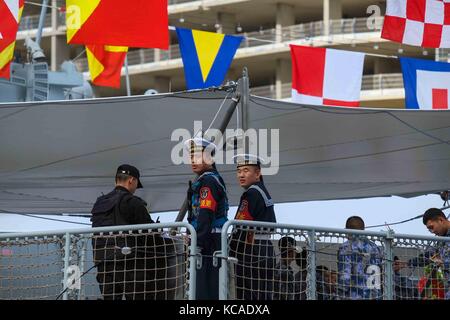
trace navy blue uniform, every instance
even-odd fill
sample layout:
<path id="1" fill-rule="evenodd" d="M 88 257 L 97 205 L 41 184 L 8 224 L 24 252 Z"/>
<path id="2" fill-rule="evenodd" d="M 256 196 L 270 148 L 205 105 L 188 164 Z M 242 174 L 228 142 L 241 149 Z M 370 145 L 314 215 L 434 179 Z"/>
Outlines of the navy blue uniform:
<path id="1" fill-rule="evenodd" d="M 235 270 L 236 276 L 236 291 L 237 299 L 250 300 L 271 300 L 273 289 L 273 272 L 275 265 L 273 246 L 269 238 L 269 234 L 260 232 L 256 228 L 253 232 L 243 229 L 234 230 L 230 246 L 231 250 L 230 254 L 238 259 L 238 263 Z M 242 194 L 235 220 L 244 220 L 276 223 L 273 202 L 270 195 L 262 182 L 258 182 L 251 186 Z"/>
<path id="2" fill-rule="evenodd" d="M 193 225 L 197 233 L 197 243 L 202 255 L 202 268 L 197 271 L 197 278 L 196 299 L 201 300 L 217 300 L 219 296 L 218 294 L 219 274 L 220 262 L 217 267 L 213 267 L 213 261 L 212 256 L 214 252 L 221 250 L 221 233 L 222 227 L 227 220 L 228 203 L 225 184 L 219 173 L 215 170 L 211 170 L 200 175 L 190 187 L 188 191 L 188 200 L 190 198 L 188 222 Z"/>

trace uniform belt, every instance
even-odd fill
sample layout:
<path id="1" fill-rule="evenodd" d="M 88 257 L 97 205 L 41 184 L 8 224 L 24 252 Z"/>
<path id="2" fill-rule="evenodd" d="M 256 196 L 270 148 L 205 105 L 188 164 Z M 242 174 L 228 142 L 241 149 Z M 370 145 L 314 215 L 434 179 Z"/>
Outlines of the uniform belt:
<path id="1" fill-rule="evenodd" d="M 221 233 L 222 232 L 222 228 L 212 228 L 211 231 L 211 233 Z"/>
<path id="2" fill-rule="evenodd" d="M 271 239 L 271 235 L 263 234 L 256 234 L 254 237 L 255 240 L 269 240 Z"/>

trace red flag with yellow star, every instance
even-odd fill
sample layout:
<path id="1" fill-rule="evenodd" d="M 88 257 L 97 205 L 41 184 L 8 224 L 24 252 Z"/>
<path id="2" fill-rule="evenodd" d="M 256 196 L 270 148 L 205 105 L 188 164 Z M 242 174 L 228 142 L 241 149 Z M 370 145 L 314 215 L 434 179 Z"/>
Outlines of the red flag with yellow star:
<path id="1" fill-rule="evenodd" d="M 167 0 L 66 0 L 66 10 L 67 42 L 70 44 L 99 45 L 124 46 L 130 47 L 167 49 L 169 44 Z"/>
<path id="2" fill-rule="evenodd" d="M 116 88 L 120 88 L 120 83 L 121 71 L 128 49 L 127 47 L 123 47 L 102 45 L 87 45 L 86 49 L 90 73 L 93 84 L 100 86 L 106 86 Z"/>
<path id="3" fill-rule="evenodd" d="M 24 5 L 24 0 L 0 0 L 0 78 L 10 79 L 10 65 L 14 55 L 14 50 L 18 28 Z"/>

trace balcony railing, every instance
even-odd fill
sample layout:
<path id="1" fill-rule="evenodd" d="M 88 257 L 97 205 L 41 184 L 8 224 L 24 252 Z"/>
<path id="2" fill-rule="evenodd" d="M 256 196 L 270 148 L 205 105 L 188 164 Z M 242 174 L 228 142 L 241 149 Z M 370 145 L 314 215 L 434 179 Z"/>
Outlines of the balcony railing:
<path id="1" fill-rule="evenodd" d="M 194 2 L 196 0 L 169 0 L 168 3 L 170 5 L 174 5 L 184 3 L 190 2 Z"/>
<path id="2" fill-rule="evenodd" d="M 19 27 L 19 31 L 27 31 L 35 29 L 37 29 L 39 24 L 39 20 L 40 16 L 38 15 L 32 15 L 28 16 L 23 16 L 20 21 Z M 45 18 L 44 25 L 45 28 L 53 26 L 52 25 L 52 21 L 51 14 L 47 14 Z"/>
<path id="3" fill-rule="evenodd" d="M 394 73 L 392 74 L 386 74 L 364 75 L 362 82 L 362 91 L 376 90 L 395 89 L 400 89 L 404 87 L 402 73 Z M 251 88 L 251 94 L 263 97 L 271 98 L 273 99 L 277 98 L 276 89 L 276 85 L 268 85 L 264 86 L 260 86 Z M 292 84 L 290 83 L 283 83 L 281 87 L 281 98 L 283 99 L 291 97 Z"/>
<path id="4" fill-rule="evenodd" d="M 401 73 L 396 73 L 394 74 L 383 74 L 367 75 L 363 76 L 362 87 L 362 91 L 369 90 L 374 90 L 395 89 L 404 88 L 403 77 Z"/>
<path id="5" fill-rule="evenodd" d="M 436 60 L 438 61 L 445 62 L 449 62 L 450 60 L 450 49 L 437 49 L 436 56 Z"/>
<path id="6" fill-rule="evenodd" d="M 324 21 L 309 22 L 297 25 L 289 26 L 282 28 L 280 33 L 276 28 L 240 34 L 245 37 L 245 38 L 241 45 L 241 48 L 259 46 L 272 42 L 274 43 L 281 42 L 287 42 L 304 39 L 308 39 L 327 35 L 331 36 L 336 35 L 352 34 L 361 33 L 375 32 L 376 30 L 369 29 L 367 22 L 367 18 L 354 18 L 350 19 L 330 20 L 328 27 L 328 34 Z M 378 25 L 382 25 L 384 17 L 381 17 L 377 22 Z"/>
<path id="7" fill-rule="evenodd" d="M 155 62 L 158 61 L 166 61 L 180 58 L 181 55 L 178 44 L 174 45 L 170 45 L 169 50 L 141 49 L 135 50 L 129 52 L 127 56 L 129 65 L 137 65 Z M 79 59 L 75 62 L 79 71 L 83 72 L 87 72 L 89 70 L 88 65 L 87 58 Z"/>
<path id="8" fill-rule="evenodd" d="M 278 31 L 275 28 L 240 34 L 245 37 L 241 44 L 240 49 L 259 46 L 263 46 L 269 44 L 281 43 L 304 39 L 308 39 L 325 35 L 325 29 L 323 21 L 312 22 L 285 27 Z M 147 63 L 177 59 L 181 57 L 178 44 L 172 44 L 167 51 L 150 49 L 145 49 L 133 50 L 128 53 L 129 65 L 137 65 Z M 368 29 L 366 18 L 356 18 L 352 19 L 331 20 L 329 27 L 329 36 L 341 34 L 351 34 L 373 32 L 373 30 Z M 80 71 L 84 72 L 88 71 L 88 65 L 86 59 L 81 59 L 76 62 Z M 157 55 L 160 58 L 156 59 Z"/>

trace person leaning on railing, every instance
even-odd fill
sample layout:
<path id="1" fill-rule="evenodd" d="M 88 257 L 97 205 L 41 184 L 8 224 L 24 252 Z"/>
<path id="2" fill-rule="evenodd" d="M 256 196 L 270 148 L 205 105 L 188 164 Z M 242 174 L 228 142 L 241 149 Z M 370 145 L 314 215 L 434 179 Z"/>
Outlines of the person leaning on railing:
<path id="1" fill-rule="evenodd" d="M 382 299 L 382 293 L 381 287 L 383 264 L 383 256 L 379 247 L 373 242 L 363 236 L 349 235 L 349 240 L 344 243 L 339 247 L 338 254 L 338 294 L 340 299 L 349 299 L 354 300 L 365 299 Z M 346 225 L 346 229 L 361 230 L 365 230 L 365 225 L 363 219 L 357 216 L 353 216 L 347 219 Z"/>
<path id="2" fill-rule="evenodd" d="M 288 236 L 284 236 L 278 241 L 278 245 L 280 252 L 280 258 L 275 267 L 274 282 L 274 289 L 273 300 L 302 300 L 306 299 L 305 290 L 306 292 L 306 281 L 301 281 L 296 275 L 291 265 L 296 259 L 296 256 L 302 252 L 297 248 L 295 238 Z"/>
<path id="3" fill-rule="evenodd" d="M 94 235 L 92 241 L 94 253 L 94 260 L 98 270 L 96 278 L 99 283 L 101 293 L 105 300 L 122 300 L 124 294 L 127 300 L 138 300 L 155 298 L 148 294 L 150 287 L 154 288 L 154 284 L 146 280 L 154 279 L 155 264 L 154 251 L 148 259 L 146 249 L 150 246 L 155 246 L 154 242 L 157 237 L 146 235 L 124 234 L 122 235 L 117 234 L 107 235 Z M 147 210 L 145 201 L 138 197 L 133 195 L 136 189 L 143 187 L 140 181 L 140 173 L 136 167 L 125 164 L 118 167 L 115 178 L 115 187 L 113 191 L 98 198 L 93 206 L 91 219 L 92 227 L 99 227 L 154 223 Z"/>
<path id="4" fill-rule="evenodd" d="M 423 257 L 426 275 L 419 284 L 419 292 L 422 299 L 450 299 L 450 238 L 449 241 L 444 242 L 440 241 L 435 248 L 430 248 L 424 253 Z M 431 232 L 437 236 L 444 237 L 450 237 L 450 226 L 450 222 L 445 215 L 442 210 L 435 208 L 431 208 L 426 211 L 423 216 L 423 223 L 427 228 Z"/>
<path id="5" fill-rule="evenodd" d="M 400 260 L 399 256 L 394 256 L 393 266 L 394 278 L 393 276 L 394 284 L 394 300 L 413 300 L 418 299 L 418 294 L 417 287 L 414 281 L 408 276 L 403 275 L 401 271 L 402 269 L 406 269 L 410 268 L 412 264 L 411 259 L 409 262 Z"/>

